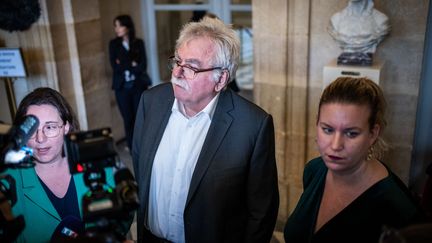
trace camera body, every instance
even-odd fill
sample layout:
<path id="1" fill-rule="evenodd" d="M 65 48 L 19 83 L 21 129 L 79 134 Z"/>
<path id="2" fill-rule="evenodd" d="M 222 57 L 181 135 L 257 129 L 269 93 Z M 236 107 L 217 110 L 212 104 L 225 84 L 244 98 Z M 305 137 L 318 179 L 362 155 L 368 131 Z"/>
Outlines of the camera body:
<path id="1" fill-rule="evenodd" d="M 65 149 L 69 164 L 71 174 L 74 174 L 89 171 L 98 171 L 108 167 L 114 167 L 116 164 L 116 160 L 117 154 L 114 145 L 110 127 L 82 132 L 78 132 L 70 133 L 65 136 Z"/>
<path id="2" fill-rule="evenodd" d="M 95 226 L 87 231 L 87 235 L 91 234 L 93 238 L 99 233 L 99 238 L 101 234 L 111 237 L 111 231 L 120 231 L 115 229 L 119 220 L 127 220 L 131 217 L 131 213 L 138 207 L 137 187 L 134 179 L 128 168 L 121 168 L 119 159 L 114 144 L 110 127 L 100 129 L 92 130 L 81 132 L 75 132 L 65 135 L 64 150 L 68 159 L 71 174 L 84 173 L 84 180 L 85 184 L 89 189 L 82 198 L 83 216 L 84 221 Z M 113 187 L 107 184 L 106 173 L 111 168 L 116 171 L 114 175 L 116 187 Z"/>

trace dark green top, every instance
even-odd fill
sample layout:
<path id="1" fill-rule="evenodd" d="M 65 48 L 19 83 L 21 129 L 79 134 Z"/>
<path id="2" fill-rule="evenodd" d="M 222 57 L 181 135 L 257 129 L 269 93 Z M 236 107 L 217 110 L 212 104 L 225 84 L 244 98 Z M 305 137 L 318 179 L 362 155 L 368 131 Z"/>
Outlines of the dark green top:
<path id="1" fill-rule="evenodd" d="M 304 191 L 295 209 L 288 219 L 285 226 L 284 235 L 286 243 L 317 242 L 363 242 L 377 242 L 381 233 L 383 225 L 399 228 L 416 221 L 421 214 L 419 208 L 409 194 L 408 190 L 401 180 L 387 168 L 389 175 L 369 188 L 339 213 L 325 224 L 315 234 L 314 231 L 324 187 L 327 170 L 323 160 L 319 157 L 312 160 L 305 166 L 303 178 Z"/>

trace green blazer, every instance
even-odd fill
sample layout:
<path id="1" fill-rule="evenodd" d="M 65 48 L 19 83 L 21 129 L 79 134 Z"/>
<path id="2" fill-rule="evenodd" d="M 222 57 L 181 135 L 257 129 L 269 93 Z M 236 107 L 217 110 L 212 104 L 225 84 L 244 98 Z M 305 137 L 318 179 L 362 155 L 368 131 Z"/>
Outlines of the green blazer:
<path id="1" fill-rule="evenodd" d="M 25 228 L 16 241 L 19 242 L 49 242 L 52 234 L 61 220 L 59 215 L 49 199 L 36 175 L 34 168 L 28 168 L 24 169 L 10 169 L 5 173 L 12 175 L 16 182 L 17 202 L 12 209 L 14 216 L 23 215 L 25 222 Z M 83 173 L 72 175 L 75 183 L 79 206 L 80 214 L 82 219 L 82 199 L 85 193 L 89 190 L 84 184 Z M 112 169 L 107 167 L 106 171 L 107 185 L 115 186 Z"/>

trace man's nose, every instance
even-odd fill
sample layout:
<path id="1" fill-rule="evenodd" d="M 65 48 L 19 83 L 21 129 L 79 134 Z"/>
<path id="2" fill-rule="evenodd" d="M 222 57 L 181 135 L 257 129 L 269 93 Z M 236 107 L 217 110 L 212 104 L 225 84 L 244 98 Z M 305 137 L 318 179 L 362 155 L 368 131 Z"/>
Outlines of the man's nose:
<path id="1" fill-rule="evenodd" d="M 173 68 L 172 73 L 172 75 L 177 78 L 183 77 L 183 74 L 184 72 L 182 67 L 178 65 L 177 65 Z"/>

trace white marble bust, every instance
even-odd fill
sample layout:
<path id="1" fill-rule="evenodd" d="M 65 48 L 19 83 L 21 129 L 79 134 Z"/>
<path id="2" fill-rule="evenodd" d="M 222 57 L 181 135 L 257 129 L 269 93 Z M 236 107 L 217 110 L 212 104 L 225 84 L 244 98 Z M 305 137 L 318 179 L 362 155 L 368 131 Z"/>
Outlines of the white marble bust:
<path id="1" fill-rule="evenodd" d="M 346 8 L 341 11 L 336 13 L 332 16 L 328 30 L 329 34 L 333 37 L 345 54 L 346 53 L 354 52 L 359 53 L 375 53 L 377 46 L 390 31 L 390 24 L 387 16 L 374 8 L 373 0 L 348 0 L 348 4 Z"/>

